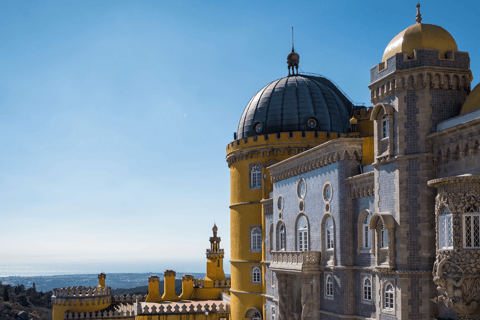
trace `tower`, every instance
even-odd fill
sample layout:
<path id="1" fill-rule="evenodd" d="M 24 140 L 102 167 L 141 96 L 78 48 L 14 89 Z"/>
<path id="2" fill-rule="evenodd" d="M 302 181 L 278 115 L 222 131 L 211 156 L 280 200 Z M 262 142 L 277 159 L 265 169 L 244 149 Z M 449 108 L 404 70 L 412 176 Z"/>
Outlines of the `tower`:
<path id="1" fill-rule="evenodd" d="M 272 184 L 267 167 L 330 140 L 348 136 L 350 129 L 349 121 L 355 107 L 336 85 L 325 77 L 296 74 L 294 68 L 298 71 L 299 56 L 293 49 L 287 58 L 289 72 L 288 76 L 269 83 L 253 96 L 242 114 L 237 131 L 234 135 L 234 141 L 228 144 L 226 159 L 230 169 L 231 185 L 230 213 L 231 225 L 231 320 L 250 319 L 265 319 L 264 305 L 271 297 L 266 296 L 265 261 L 270 249 L 265 246 L 265 228 L 271 224 L 265 221 L 265 211 L 271 211 L 273 205 L 271 200 Z"/>
<path id="2" fill-rule="evenodd" d="M 396 292 L 391 294 L 395 299 L 395 307 L 392 312 L 400 319 L 417 319 L 434 318 L 437 307 L 430 300 L 436 296 L 436 287 L 431 278 L 431 271 L 435 256 L 435 224 L 434 189 L 424 187 L 430 179 L 436 178 L 430 136 L 437 131 L 437 126 L 440 122 L 459 115 L 464 101 L 469 92 L 472 76 L 468 52 L 459 52 L 454 38 L 446 30 L 439 26 L 421 23 L 420 5 L 417 5 L 416 23 L 405 29 L 390 41 L 384 52 L 382 62 L 371 69 L 371 101 L 375 105 L 370 119 L 374 122 L 375 137 L 374 142 L 375 212 L 394 222 L 388 229 L 388 237 L 390 244 L 385 252 L 386 268 L 390 265 L 400 271 L 391 275 L 388 281 L 396 286 Z M 382 293 L 388 277 L 377 272 L 376 279 Z M 386 228 L 382 221 L 372 219 L 371 228 Z M 376 310 L 385 310 L 384 302 L 378 301 Z"/>

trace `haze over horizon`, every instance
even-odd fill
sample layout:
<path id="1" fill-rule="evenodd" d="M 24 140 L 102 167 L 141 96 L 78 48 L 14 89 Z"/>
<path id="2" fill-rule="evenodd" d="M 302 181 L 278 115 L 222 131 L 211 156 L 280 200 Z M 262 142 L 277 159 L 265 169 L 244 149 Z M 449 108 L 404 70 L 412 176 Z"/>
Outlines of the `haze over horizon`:
<path id="1" fill-rule="evenodd" d="M 27 1 L 0 2 L 0 58 L 2 62 L 0 107 L 0 274 L 60 270 L 90 270 L 94 273 L 121 270 L 143 270 L 152 266 L 184 272 L 203 272 L 205 268 L 205 250 L 215 222 L 225 250 L 225 272 L 230 274 L 230 223 L 229 218 L 230 176 L 225 157 L 225 147 L 231 141 L 241 115 L 250 98 L 267 83 L 287 75 L 286 56 L 291 50 L 291 26 L 295 27 L 295 49 L 300 55 L 300 70 L 321 74 L 333 80 L 354 101 L 370 106 L 369 77 L 370 68 L 381 62 L 383 51 L 391 39 L 415 21 L 416 1 L 261 1 L 224 2 L 220 1 Z M 469 51 L 473 76 L 480 71 L 480 22 L 477 18 L 480 2 L 471 1 L 421 0 L 422 22 L 440 25 L 453 35 L 460 51 Z M 475 77 L 472 87 L 479 83 Z"/>

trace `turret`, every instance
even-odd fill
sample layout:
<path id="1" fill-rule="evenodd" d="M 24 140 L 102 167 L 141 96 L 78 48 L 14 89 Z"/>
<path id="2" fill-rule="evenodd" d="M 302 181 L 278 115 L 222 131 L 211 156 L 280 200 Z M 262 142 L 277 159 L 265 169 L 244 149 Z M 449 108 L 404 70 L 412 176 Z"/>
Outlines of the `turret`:
<path id="1" fill-rule="evenodd" d="M 223 266 L 224 250 L 220 248 L 220 244 L 221 238 L 217 236 L 218 227 L 214 224 L 214 226 L 212 229 L 213 233 L 213 237 L 210 237 L 210 249 L 206 249 L 207 263 L 207 273 L 204 279 L 204 287 L 206 288 L 214 286 L 214 281 L 216 280 L 220 281 L 225 279 L 225 275 L 224 273 Z"/>

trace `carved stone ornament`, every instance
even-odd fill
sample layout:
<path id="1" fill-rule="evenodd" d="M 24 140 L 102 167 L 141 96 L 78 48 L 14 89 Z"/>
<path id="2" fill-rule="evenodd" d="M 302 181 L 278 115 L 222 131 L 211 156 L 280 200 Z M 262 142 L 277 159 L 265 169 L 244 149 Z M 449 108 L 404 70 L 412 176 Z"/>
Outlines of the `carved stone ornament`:
<path id="1" fill-rule="evenodd" d="M 480 319 L 480 249 L 474 248 L 464 248 L 463 237 L 463 214 L 470 212 L 474 208 L 480 208 L 480 176 L 459 176 L 429 181 L 428 185 L 438 189 L 435 206 L 437 240 L 436 245 L 436 259 L 432 271 L 433 281 L 437 286 L 438 296 L 432 300 L 436 303 L 442 302 L 457 314 L 457 318 L 463 320 Z M 439 230 L 438 223 L 439 217 L 447 208 L 452 215 L 452 223 L 453 249 L 439 249 Z"/>

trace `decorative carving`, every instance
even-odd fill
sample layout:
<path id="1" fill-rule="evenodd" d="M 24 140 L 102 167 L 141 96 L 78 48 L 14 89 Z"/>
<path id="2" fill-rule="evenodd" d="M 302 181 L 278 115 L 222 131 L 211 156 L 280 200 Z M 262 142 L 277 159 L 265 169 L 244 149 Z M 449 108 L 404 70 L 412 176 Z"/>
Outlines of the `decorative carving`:
<path id="1" fill-rule="evenodd" d="M 457 314 L 458 319 L 480 319 L 480 249 L 463 248 L 462 215 L 470 210 L 472 206 L 476 208 L 480 207 L 480 176 L 459 176 L 429 181 L 429 186 L 433 186 L 438 188 L 435 207 L 437 240 L 436 246 L 437 250 L 436 260 L 432 269 L 433 280 L 437 287 L 439 296 L 432 300 L 436 303 L 442 302 Z M 438 218 L 446 207 L 452 213 L 453 237 L 453 249 L 440 251 L 438 241 Z"/>

